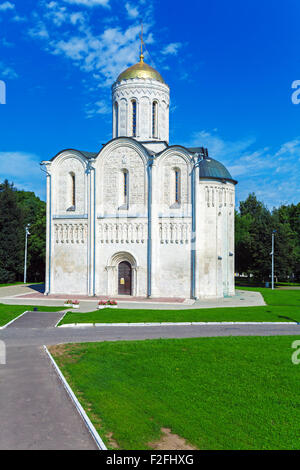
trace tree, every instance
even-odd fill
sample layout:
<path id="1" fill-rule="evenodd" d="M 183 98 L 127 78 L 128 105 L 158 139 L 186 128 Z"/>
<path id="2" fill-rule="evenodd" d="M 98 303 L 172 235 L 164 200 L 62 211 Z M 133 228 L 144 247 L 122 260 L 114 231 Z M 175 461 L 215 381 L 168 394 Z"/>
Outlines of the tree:
<path id="1" fill-rule="evenodd" d="M 24 241 L 25 232 L 24 231 L 24 223 L 22 211 L 18 206 L 15 187 L 6 180 L 0 186 L 0 282 L 3 283 L 13 282 L 20 279 L 23 271 Z"/>
<path id="2" fill-rule="evenodd" d="M 46 230 L 46 206 L 45 202 L 40 200 L 33 192 L 23 191 L 16 191 L 18 204 L 22 211 L 25 225 L 30 223 L 30 234 L 28 241 L 27 278 L 32 282 L 36 282 L 43 281 L 45 276 L 45 264 Z"/>
<path id="3" fill-rule="evenodd" d="M 276 230 L 275 237 L 275 274 L 278 279 L 283 280 L 300 277 L 300 205 L 282 206 L 272 211 L 266 208 L 262 202 L 258 201 L 254 193 L 251 193 L 245 201 L 240 202 L 239 212 L 236 212 L 236 235 L 235 239 L 236 247 L 236 271 L 253 274 L 256 280 L 263 281 L 269 279 L 271 270 L 271 243 L 273 230 Z"/>
<path id="4" fill-rule="evenodd" d="M 46 209 L 44 204 L 39 207 L 38 211 L 35 216 L 35 222 L 31 225 L 30 230 L 31 235 L 30 235 L 28 243 L 28 252 L 30 257 L 28 267 L 28 277 L 31 282 L 38 282 L 44 280 L 45 274 L 45 267 L 46 245 Z"/>
<path id="5" fill-rule="evenodd" d="M 268 278 L 270 273 L 270 255 L 271 247 L 272 217 L 270 211 L 259 201 L 257 199 L 254 193 L 248 195 L 246 201 L 240 203 L 240 213 L 243 218 L 248 217 L 249 219 L 249 240 L 246 248 L 249 250 L 248 257 L 249 261 L 248 272 L 254 275 L 255 278 L 259 280 L 264 280 Z"/>

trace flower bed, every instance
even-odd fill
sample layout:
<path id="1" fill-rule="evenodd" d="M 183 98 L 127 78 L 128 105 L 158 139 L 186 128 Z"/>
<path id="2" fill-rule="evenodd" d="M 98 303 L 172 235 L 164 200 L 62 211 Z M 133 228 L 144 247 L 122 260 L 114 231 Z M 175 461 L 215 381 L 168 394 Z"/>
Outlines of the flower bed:
<path id="1" fill-rule="evenodd" d="M 66 302 L 65 300 L 64 306 L 72 308 L 74 308 L 78 309 L 80 305 L 79 301 L 77 300 L 71 301 L 73 300 L 67 300 Z"/>
<path id="2" fill-rule="evenodd" d="M 117 302 L 113 300 L 109 300 L 107 301 L 99 301 L 97 309 L 109 308 L 118 308 Z"/>

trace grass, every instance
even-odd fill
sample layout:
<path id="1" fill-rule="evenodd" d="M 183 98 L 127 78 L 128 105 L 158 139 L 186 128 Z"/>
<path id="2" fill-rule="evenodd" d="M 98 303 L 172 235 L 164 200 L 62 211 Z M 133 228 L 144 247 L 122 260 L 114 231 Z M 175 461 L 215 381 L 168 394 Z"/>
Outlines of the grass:
<path id="1" fill-rule="evenodd" d="M 161 428 L 170 428 L 173 434 L 177 434 L 199 449 L 300 449 L 299 433 L 300 417 L 300 397 L 299 392 L 300 366 L 293 365 L 291 361 L 292 349 L 290 344 L 300 336 L 250 337 L 204 338 L 93 343 L 52 347 L 51 352 L 107 446 L 113 448 L 111 437 L 115 440 L 120 449 L 150 449 L 149 443 L 161 439 Z"/>
<path id="2" fill-rule="evenodd" d="M 10 283 L 0 284 L 0 287 L 7 287 L 21 285 L 25 285 L 25 286 L 29 284 L 30 285 L 36 285 L 43 284 L 43 282 L 37 283 L 28 283 L 24 284 L 24 282 L 13 282 L 15 283 Z"/>
<path id="3" fill-rule="evenodd" d="M 108 308 L 87 313 L 68 312 L 59 325 L 74 323 L 118 323 L 127 322 L 131 323 L 142 322 L 204 322 L 209 321 L 213 322 L 222 321 L 244 321 L 249 322 L 253 321 L 282 322 L 289 321 L 300 322 L 300 290 L 280 290 L 274 291 L 264 288 L 244 288 L 244 290 L 253 290 L 261 292 L 268 306 L 248 307 L 232 307 L 209 309 L 158 310 L 122 309 L 110 309 Z"/>
<path id="4" fill-rule="evenodd" d="M 16 318 L 26 311 L 30 311 L 34 309 L 34 308 L 38 308 L 39 310 L 47 312 L 52 311 L 54 312 L 64 310 L 64 307 L 54 307 L 36 306 L 12 305 L 0 304 L 0 327 L 4 326 L 12 320 Z"/>

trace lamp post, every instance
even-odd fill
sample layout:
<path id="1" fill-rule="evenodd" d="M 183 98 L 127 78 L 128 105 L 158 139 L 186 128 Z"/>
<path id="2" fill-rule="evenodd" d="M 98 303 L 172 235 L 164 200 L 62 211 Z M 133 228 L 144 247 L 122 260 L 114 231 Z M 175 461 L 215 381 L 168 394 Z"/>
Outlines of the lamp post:
<path id="1" fill-rule="evenodd" d="M 27 269 L 27 253 L 28 237 L 30 234 L 29 230 L 30 224 L 27 224 L 25 228 L 25 252 L 24 269 L 24 284 L 26 283 Z"/>
<path id="2" fill-rule="evenodd" d="M 272 235 L 272 249 L 271 253 L 272 257 L 272 290 L 274 290 L 274 239 L 276 231 L 277 230 L 273 230 Z"/>

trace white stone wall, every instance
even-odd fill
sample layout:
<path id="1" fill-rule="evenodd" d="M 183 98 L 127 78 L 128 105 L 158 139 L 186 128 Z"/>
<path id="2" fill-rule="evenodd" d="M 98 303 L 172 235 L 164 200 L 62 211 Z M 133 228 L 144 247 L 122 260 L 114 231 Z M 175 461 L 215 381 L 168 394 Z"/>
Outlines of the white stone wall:
<path id="1" fill-rule="evenodd" d="M 137 104 L 137 127 L 136 125 L 137 134 L 135 138 L 140 141 L 164 141 L 169 142 L 169 117 L 170 91 L 167 85 L 152 79 L 140 79 L 135 79 L 125 80 L 115 83 L 112 88 L 112 100 L 114 110 L 115 108 L 115 103 L 118 103 L 119 117 L 114 116 L 113 123 L 113 138 L 123 136 L 132 137 L 132 100 L 135 100 Z M 152 135 L 152 106 L 153 102 L 158 102 L 157 117 L 157 131 L 155 136 Z"/>
<path id="2" fill-rule="evenodd" d="M 125 217 L 135 215 L 146 216 L 147 208 L 147 173 L 146 169 L 147 153 L 140 145 L 135 143 L 129 140 L 114 141 L 104 148 L 101 152 L 96 163 L 96 193 L 97 215 L 106 215 L 118 217 Z M 123 191 L 123 183 L 122 179 L 124 170 L 128 173 L 128 205 L 124 204 Z"/>
<path id="3" fill-rule="evenodd" d="M 47 261 L 47 291 L 50 283 L 50 293 L 86 294 L 89 274 L 88 263 L 89 230 L 88 223 L 88 176 L 86 172 L 86 160 L 80 153 L 73 151 L 65 151 L 55 159 L 53 163 L 48 165 L 48 170 L 50 174 L 49 185 L 51 179 L 51 211 L 52 219 L 50 223 L 48 209 L 47 258 L 51 249 L 51 257 Z M 75 175 L 75 206 L 70 210 L 72 203 L 72 192 L 70 174 Z M 50 192 L 49 190 L 47 208 L 50 209 Z M 50 278 L 48 274 L 49 264 L 51 273 Z"/>
<path id="4" fill-rule="evenodd" d="M 197 198 L 197 286 L 196 288 L 197 296 L 201 298 L 210 297 L 221 297 L 234 294 L 234 212 L 235 190 L 234 185 L 229 182 L 223 183 L 216 180 L 202 180 L 198 183 Z"/>
<path id="5" fill-rule="evenodd" d="M 50 293 L 101 295 L 116 296 L 118 291 L 118 264 L 122 261 L 129 261 L 133 269 L 133 295 L 145 297 L 147 293 L 148 200 L 147 151 L 137 142 L 123 138 L 111 142 L 102 149 L 95 161 L 89 162 L 79 153 L 69 151 L 63 153 L 47 166 L 49 173 L 48 179 L 47 232 L 47 272 L 51 271 L 50 279 L 47 273 L 46 285 Z M 152 168 L 152 238 L 151 242 L 152 260 L 152 297 L 191 297 L 191 270 L 192 231 L 191 178 L 193 165 L 189 153 L 181 147 L 169 147 L 155 159 Z M 214 298 L 234 294 L 234 211 L 235 187 L 230 182 L 224 183 L 217 180 L 199 180 L 198 168 L 195 172 L 196 200 L 196 298 Z M 74 211 L 68 211 L 70 189 L 67 183 L 70 171 L 76 176 L 76 203 Z M 128 203 L 125 207 L 121 200 L 122 182 L 120 176 L 125 169 L 128 173 Z M 180 200 L 174 205 L 174 169 L 180 169 Z M 50 223 L 50 179 L 52 199 Z"/>
<path id="6" fill-rule="evenodd" d="M 70 223 L 70 219 L 66 220 L 54 221 L 54 237 L 52 247 L 52 266 L 51 293 L 87 294 L 88 288 L 88 251 L 87 247 L 88 241 L 88 233 L 86 221 L 82 220 Z"/>
<path id="7" fill-rule="evenodd" d="M 87 196 L 86 192 L 87 186 L 87 176 L 85 172 L 86 164 L 83 158 L 79 154 L 67 152 L 58 157 L 53 163 L 51 167 L 52 178 L 53 205 L 53 213 L 56 215 L 69 215 L 71 211 L 73 215 L 82 215 L 87 213 Z M 71 175 L 75 176 L 76 197 L 75 206 L 75 210 L 68 211 L 72 205 Z"/>
<path id="8" fill-rule="evenodd" d="M 189 154 L 180 147 L 171 147 L 162 152 L 159 157 L 155 159 L 152 172 L 153 176 L 152 187 L 153 199 L 152 218 L 152 238 L 153 242 L 152 253 L 152 292 L 154 297 L 184 297 L 189 298 L 191 294 L 191 227 L 192 223 L 191 214 L 191 181 L 190 174 L 192 166 Z M 180 203 L 175 203 L 175 185 L 174 172 L 175 168 L 180 170 Z"/>

